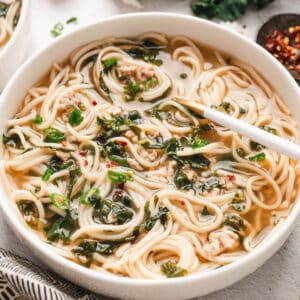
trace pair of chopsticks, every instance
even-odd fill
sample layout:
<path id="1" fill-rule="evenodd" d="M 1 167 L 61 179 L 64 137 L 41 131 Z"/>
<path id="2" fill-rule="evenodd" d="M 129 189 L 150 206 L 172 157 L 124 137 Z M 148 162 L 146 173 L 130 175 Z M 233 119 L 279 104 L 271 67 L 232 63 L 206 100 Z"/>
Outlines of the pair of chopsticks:
<path id="1" fill-rule="evenodd" d="M 212 121 L 230 129 L 247 137 L 261 144 L 270 149 L 283 154 L 295 160 L 300 161 L 300 146 L 290 141 L 284 139 L 273 134 L 263 130 L 255 126 L 249 124 L 241 120 L 235 118 L 211 108 L 207 107 L 203 105 L 198 102 L 188 100 L 180 98 L 175 98 L 174 100 L 179 103 L 192 110 L 200 114 L 206 118 Z"/>

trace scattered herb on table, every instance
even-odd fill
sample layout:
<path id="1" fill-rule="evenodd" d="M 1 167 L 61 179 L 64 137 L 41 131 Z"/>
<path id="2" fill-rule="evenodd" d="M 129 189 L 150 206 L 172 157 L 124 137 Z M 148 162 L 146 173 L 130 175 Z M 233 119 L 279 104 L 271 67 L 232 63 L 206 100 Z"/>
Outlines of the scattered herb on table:
<path id="1" fill-rule="evenodd" d="M 239 19 L 245 13 L 248 8 L 253 7 L 258 10 L 263 8 L 275 0 L 192 0 L 191 4 L 191 8 L 194 14 L 197 16 L 209 19 L 215 19 L 213 18 L 219 19 L 225 21 L 233 21 Z"/>

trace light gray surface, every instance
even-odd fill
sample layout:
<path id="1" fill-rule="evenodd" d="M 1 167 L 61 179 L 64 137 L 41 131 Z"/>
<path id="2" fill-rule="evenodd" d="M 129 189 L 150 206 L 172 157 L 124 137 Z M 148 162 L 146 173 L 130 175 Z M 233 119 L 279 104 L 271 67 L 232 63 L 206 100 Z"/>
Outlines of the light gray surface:
<path id="1" fill-rule="evenodd" d="M 280 251 L 276 254 L 255 272 L 227 289 L 222 290 L 200 299 L 202 300 L 245 300 L 258 300 L 262 299 L 271 300 L 299 300 L 300 294 L 300 223 L 296 228 Z M 32 34 L 29 38 L 31 46 L 31 52 L 34 52 L 49 43 L 52 39 L 50 32 L 53 25 L 59 21 L 64 22 L 71 16 L 78 16 L 78 24 L 73 24 L 66 26 L 64 33 L 73 30 L 83 25 L 92 23 L 107 16 L 135 11 L 120 3 L 120 0 L 32 0 L 32 7 L 33 27 Z M 267 10 L 257 13 L 251 12 L 237 23 L 225 24 L 223 25 L 235 30 L 241 32 L 251 39 L 254 39 L 259 26 L 273 14 L 284 12 L 295 12 L 300 13 L 300 0 L 276 0 Z M 30 251 L 21 244 L 3 219 L 1 211 L 0 213 L 0 247 L 11 250 L 17 254 L 30 258 L 37 263 L 37 259 L 33 257 Z M 166 11 L 190 14 L 189 4 L 190 0 L 144 0 L 145 10 Z M 241 26 L 247 25 L 246 30 Z"/>

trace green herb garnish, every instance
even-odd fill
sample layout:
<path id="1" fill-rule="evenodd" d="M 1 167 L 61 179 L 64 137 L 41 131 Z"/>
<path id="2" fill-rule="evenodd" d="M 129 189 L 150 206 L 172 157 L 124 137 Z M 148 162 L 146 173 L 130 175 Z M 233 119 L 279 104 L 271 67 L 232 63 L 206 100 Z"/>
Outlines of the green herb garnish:
<path id="1" fill-rule="evenodd" d="M 99 189 L 97 188 L 93 188 L 91 189 L 90 189 L 83 193 L 81 197 L 80 198 L 80 203 L 84 205 L 89 205 L 93 203 L 89 200 L 93 199 L 94 196 L 98 196 L 99 194 Z"/>
<path id="2" fill-rule="evenodd" d="M 116 155 L 110 155 L 109 158 L 112 161 L 114 161 L 118 163 L 118 165 L 122 166 L 126 166 L 124 167 L 128 166 L 127 159 L 124 158 L 120 156 Z"/>
<path id="3" fill-rule="evenodd" d="M 133 181 L 132 175 L 128 172 L 121 172 L 110 170 L 108 172 L 108 176 L 111 181 L 112 182 L 118 184 L 129 181 Z"/>
<path id="4" fill-rule="evenodd" d="M 216 18 L 225 21 L 233 21 L 238 19 L 246 13 L 247 8 L 251 6 L 259 10 L 266 6 L 275 0 L 192 0 L 191 5 L 192 10 L 195 15 L 201 17 L 211 19 Z"/>
<path id="5" fill-rule="evenodd" d="M 74 16 L 74 17 L 69 18 L 66 22 L 68 24 L 72 23 L 76 23 L 78 20 L 78 18 Z"/>
<path id="6" fill-rule="evenodd" d="M 68 122 L 72 127 L 77 126 L 83 121 L 83 117 L 79 109 L 75 107 L 72 111 L 68 119 Z"/>
<path id="7" fill-rule="evenodd" d="M 34 118 L 32 122 L 35 124 L 39 124 L 43 122 L 43 117 L 39 116 L 38 115 L 35 119 Z"/>
<path id="8" fill-rule="evenodd" d="M 68 198 L 63 195 L 56 193 L 52 193 L 50 196 L 51 201 L 53 205 L 62 210 L 68 210 L 70 207 L 70 202 Z"/>
<path id="9" fill-rule="evenodd" d="M 66 242 L 68 242 L 72 233 L 75 231 L 78 226 L 77 223 L 78 218 L 78 214 L 76 210 L 68 210 L 65 217 L 61 217 L 56 215 L 53 219 L 49 221 L 49 223 L 45 228 L 45 230 L 47 234 L 47 239 L 50 241 L 54 241 L 60 239 Z"/>
<path id="10" fill-rule="evenodd" d="M 58 143 L 64 140 L 65 138 L 65 134 L 59 130 L 55 128 L 49 127 L 51 128 L 44 129 L 44 133 L 45 137 L 44 138 L 44 142 L 51 143 Z"/>
<path id="11" fill-rule="evenodd" d="M 187 270 L 180 267 L 175 263 L 171 261 L 167 261 L 161 265 L 161 272 L 165 274 L 166 276 L 166 277 L 170 278 L 181 277 L 187 275 Z"/>
<path id="12" fill-rule="evenodd" d="M 102 61 L 102 62 L 104 69 L 104 73 L 108 73 L 111 69 L 117 65 L 117 60 L 116 58 L 112 58 L 107 60 Z"/>
<path id="13" fill-rule="evenodd" d="M 259 161 L 264 161 L 266 157 L 265 153 L 263 152 L 261 153 L 260 153 L 250 157 L 249 158 L 250 161 L 257 161 L 261 162 Z"/>
<path id="14" fill-rule="evenodd" d="M 51 31 L 50 31 L 53 37 L 57 37 L 61 35 L 64 28 L 63 24 L 59 22 L 60 23 L 55 24 Z"/>
<path id="15" fill-rule="evenodd" d="M 139 81 L 133 82 L 135 81 L 129 80 L 128 79 L 126 86 L 125 84 L 124 90 L 125 100 L 129 102 L 135 100 L 136 96 L 143 91 L 143 90 Z"/>

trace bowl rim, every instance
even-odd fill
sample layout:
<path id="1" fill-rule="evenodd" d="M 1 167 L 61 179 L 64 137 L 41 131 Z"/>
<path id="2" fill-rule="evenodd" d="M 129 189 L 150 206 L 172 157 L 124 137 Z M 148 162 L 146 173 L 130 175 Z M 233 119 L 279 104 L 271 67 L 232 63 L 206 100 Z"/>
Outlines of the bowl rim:
<path id="1" fill-rule="evenodd" d="M 98 272 L 75 263 L 52 251 L 50 247 L 28 228 L 24 224 L 15 214 L 14 208 L 3 191 L 3 201 L 0 201 L 0 207 L 8 222 L 19 238 L 22 236 L 22 240 L 26 242 L 26 246 L 44 256 L 44 262 L 47 258 L 49 266 L 52 261 L 58 263 L 70 272 L 75 272 L 80 276 L 98 281 L 117 284 L 123 286 L 144 286 L 151 287 L 162 286 L 169 287 L 180 284 L 199 282 L 203 279 L 218 279 L 219 274 L 229 274 L 252 264 L 256 259 L 264 254 L 268 253 L 273 254 L 273 249 L 274 245 L 281 244 L 281 240 L 285 240 L 284 235 L 289 234 L 296 222 L 296 220 L 300 214 L 300 198 L 298 198 L 288 217 L 272 236 L 263 242 L 259 247 L 238 260 L 231 263 L 220 268 L 203 273 L 199 272 L 184 277 L 170 278 L 168 280 L 121 277 L 115 275 L 111 273 L 106 273 Z M 60 37 L 30 57 L 15 73 L 10 80 L 3 92 L 0 102 L 0 109 L 4 107 L 5 101 L 13 87 L 14 83 L 23 72 L 31 65 L 41 56 L 59 46 L 65 39 L 76 38 L 81 34 L 94 27 L 103 26 L 107 23 L 129 18 L 154 17 L 160 18 L 181 19 L 187 22 L 195 22 L 224 32 L 228 35 L 246 45 L 250 46 L 258 51 L 263 56 L 277 65 L 277 69 L 288 77 L 292 88 L 300 95 L 300 88 L 298 91 L 298 86 L 287 70 L 270 54 L 260 46 L 239 34 L 212 22 L 191 16 L 174 13 L 156 12 L 139 12 L 127 14 L 119 15 L 102 19 L 96 22 L 82 27 Z M 264 258 L 263 263 L 268 259 Z M 268 258 L 272 255 L 268 254 Z"/>
<path id="2" fill-rule="evenodd" d="M 4 46 L 0 52 L 0 61 L 5 56 L 8 51 L 13 50 L 11 49 L 14 45 L 16 39 L 17 40 L 19 36 L 22 32 L 23 27 L 24 23 L 28 21 L 27 19 L 29 14 L 30 0 L 21 0 L 22 2 L 20 17 L 18 21 L 17 25 L 11 37 L 7 43 Z"/>

